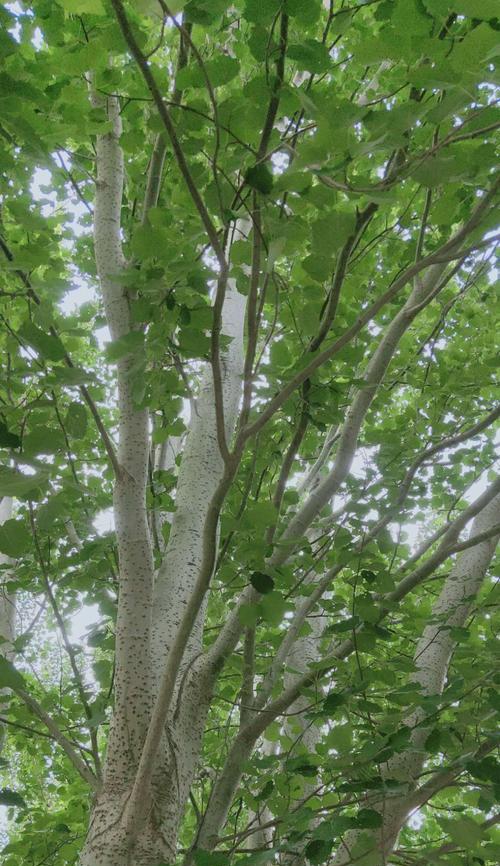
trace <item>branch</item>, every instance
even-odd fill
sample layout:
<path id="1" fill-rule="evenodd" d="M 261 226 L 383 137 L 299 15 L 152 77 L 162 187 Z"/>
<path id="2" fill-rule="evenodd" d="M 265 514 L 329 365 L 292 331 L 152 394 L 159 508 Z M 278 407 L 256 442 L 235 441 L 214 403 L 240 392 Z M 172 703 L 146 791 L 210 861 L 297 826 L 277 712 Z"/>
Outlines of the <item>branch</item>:
<path id="1" fill-rule="evenodd" d="M 244 763 L 249 757 L 257 739 L 272 721 L 284 712 L 299 696 L 303 688 L 312 685 L 326 670 L 322 664 L 321 670 L 309 671 L 300 677 L 275 700 L 263 708 L 239 731 L 230 748 L 224 768 L 213 790 L 203 825 L 200 831 L 198 842 L 201 848 L 213 846 L 217 840 L 217 834 L 225 819 L 228 808 L 239 781 Z M 327 662 L 326 668 L 330 671 L 335 668 L 337 661 L 344 659 L 355 649 L 355 639 L 348 639 L 339 645 Z M 500 487 L 500 480 L 496 483 L 467 510 L 467 519 L 481 511 L 498 494 Z M 476 545 L 494 533 L 498 533 L 498 525 L 476 535 L 470 541 L 470 545 Z M 454 523 L 459 532 L 464 524 L 464 518 L 461 514 Z M 381 607 L 379 622 L 387 615 L 388 611 Z M 450 556 L 451 550 L 442 551 L 443 556 Z M 410 592 L 410 587 L 406 587 L 406 592 Z"/>
<path id="2" fill-rule="evenodd" d="M 116 476 L 120 470 L 114 446 L 103 423 L 96 405 L 86 386 L 84 385 L 79 385 L 79 390 L 88 406 L 102 440 L 115 474 Z M 32 286 L 28 275 L 23 271 L 19 269 L 15 269 L 15 273 L 21 280 L 27 289 L 27 293 L 37 306 L 41 305 L 42 301 Z M 15 258 L 5 241 L 0 235 L 0 246 L 6 258 L 12 262 Z M 68 368 L 74 368 L 74 364 L 69 354 L 65 351 L 63 360 Z M 54 326 L 50 326 L 49 329 L 50 334 L 60 340 L 59 334 Z"/>
<path id="3" fill-rule="evenodd" d="M 280 537 L 280 546 L 276 547 L 270 561 L 273 565 L 282 563 L 290 556 L 297 540 L 301 538 L 308 527 L 324 506 L 330 501 L 349 474 L 356 449 L 360 430 L 369 408 L 376 394 L 401 339 L 410 326 L 418 312 L 427 306 L 446 283 L 446 278 L 439 282 L 444 266 L 434 265 L 430 270 L 426 279 L 417 282 L 407 301 L 391 322 L 368 364 L 364 378 L 364 385 L 357 393 L 347 412 L 338 443 L 333 467 L 328 475 L 312 492 L 293 517 Z"/>
<path id="4" fill-rule="evenodd" d="M 481 538 L 476 542 L 473 538 L 461 543 L 457 543 L 458 536 L 467 523 L 492 501 L 500 492 L 500 478 L 497 478 L 483 494 L 479 497 L 454 520 L 443 535 L 441 543 L 435 553 L 419 567 L 409 574 L 402 578 L 396 588 L 386 597 L 390 601 L 398 601 L 419 584 L 451 555 L 459 550 L 463 550 L 482 540 Z M 404 571 L 405 565 L 399 570 Z"/>
<path id="5" fill-rule="evenodd" d="M 243 648 L 243 661 L 242 684 L 240 694 L 240 726 L 244 726 L 253 710 L 254 696 L 255 654 L 255 627 L 248 627 L 245 632 L 245 638 Z"/>
<path id="6" fill-rule="evenodd" d="M 147 216 L 150 208 L 157 206 L 158 202 L 162 178 L 163 168 L 166 151 L 166 144 L 163 135 L 159 133 L 156 137 L 154 146 L 148 170 L 147 182 L 143 205 L 142 222 L 144 225 L 147 221 Z M 186 66 L 189 58 L 189 52 L 186 46 L 186 39 L 190 35 L 192 28 L 192 24 L 187 24 L 183 28 L 180 34 L 180 39 L 178 56 L 177 60 L 176 81 L 178 72 Z M 181 103 L 182 93 L 175 82 L 173 98 L 171 104 L 177 106 Z"/>
<path id="7" fill-rule="evenodd" d="M 288 39 L 288 15 L 283 11 L 281 12 L 280 27 L 279 54 L 276 64 L 276 75 L 273 86 L 272 93 L 262 133 L 257 156 L 258 160 L 262 160 L 266 155 L 278 109 L 280 100 L 281 90 L 284 80 L 286 55 Z"/>
<path id="8" fill-rule="evenodd" d="M 364 387 L 359 390 L 347 413 L 340 437 L 333 469 L 322 483 L 313 491 L 286 528 L 280 540 L 292 542 L 301 537 L 312 521 L 337 491 L 349 473 L 354 456 L 362 423 L 380 385 L 401 339 L 417 314 L 429 304 L 454 274 L 454 269 L 439 282 L 446 265 L 437 263 L 447 258 L 448 254 L 445 249 L 456 243 L 457 238 L 463 236 L 465 227 L 456 234 L 454 239 L 441 247 L 433 256 L 435 262 L 423 279 L 415 279 L 415 285 L 406 303 L 392 321 L 369 362 L 364 378 Z M 276 549 L 270 561 L 274 565 L 283 563 L 291 553 L 290 545 L 281 549 Z M 476 225 L 479 218 L 477 207 L 468 222 L 469 230 Z M 425 259 L 420 259 L 414 266 L 418 266 Z M 481 213 L 486 205 L 481 201 Z M 464 258 L 462 249 L 460 257 Z"/>
<path id="9" fill-rule="evenodd" d="M 399 493 L 395 503 L 368 533 L 368 537 L 370 540 L 384 528 L 400 510 L 407 496 L 414 478 L 420 467 L 433 456 L 446 449 L 451 448 L 475 436 L 493 424 L 500 416 L 500 405 L 479 422 L 461 433 L 443 439 L 439 442 L 423 450 L 415 459 L 407 471 L 403 480 L 399 486 Z M 439 530 L 439 537 L 447 529 L 445 527 Z"/>
<path id="10" fill-rule="evenodd" d="M 29 504 L 29 513 L 35 548 L 48 598 L 57 623 L 70 664 L 77 690 L 80 697 L 87 722 L 91 721 L 92 715 L 81 673 L 78 667 L 74 650 L 69 639 L 65 624 L 52 589 L 40 545 L 31 501 Z M 89 731 L 92 744 L 92 752 L 98 777 L 100 774 L 100 760 L 96 730 L 89 724 Z"/>
<path id="11" fill-rule="evenodd" d="M 75 750 L 73 744 L 65 736 L 61 731 L 56 723 L 45 711 L 38 701 L 23 689 L 13 689 L 24 702 L 38 717 L 45 725 L 53 738 L 62 748 L 69 759 L 82 778 L 97 792 L 99 789 L 99 781 L 79 756 Z"/>
<path id="12" fill-rule="evenodd" d="M 438 849 L 429 850 L 426 855 L 416 860 L 411 860 L 411 866 L 428 866 L 430 864 L 438 861 L 441 855 L 451 853 L 458 850 L 463 850 L 464 846 L 460 846 L 453 842 L 452 842 L 442 844 Z M 486 831 L 500 822 L 500 813 L 498 813 L 481 823 L 483 824 L 477 825 L 484 831 Z M 399 856 L 405 852 L 394 852 Z M 479 858 L 477 862 L 481 862 Z"/>
<path id="13" fill-rule="evenodd" d="M 462 242 L 479 224 L 483 215 L 488 209 L 500 185 L 499 179 L 480 200 L 468 221 L 449 241 L 442 245 L 439 249 L 409 266 L 389 287 L 380 297 L 363 312 L 349 329 L 331 345 L 322 351 L 288 382 L 286 386 L 273 398 L 252 423 L 240 432 L 239 436 L 244 440 L 256 434 L 281 407 L 296 389 L 321 366 L 328 361 L 355 337 L 374 317 L 379 311 L 397 295 L 402 288 L 423 270 L 434 264 L 461 258 L 463 254 L 458 248 Z"/>
<path id="14" fill-rule="evenodd" d="M 450 767 L 438 770 L 434 773 L 419 787 L 409 795 L 408 802 L 410 811 L 423 807 L 435 794 L 454 783 L 457 777 L 465 771 L 464 762 L 465 755 L 461 755 Z M 479 760 L 498 747 L 498 738 L 491 738 L 484 741 L 476 750 L 471 753 L 471 757 L 475 760 Z"/>
<path id="15" fill-rule="evenodd" d="M 213 250 L 221 268 L 227 266 L 225 255 L 215 226 L 200 195 L 187 163 L 168 109 L 164 101 L 151 69 L 133 34 L 121 0 L 111 0 L 120 29 L 132 55 L 136 62 L 155 103 L 161 120 L 168 134 L 178 166 L 209 238 Z"/>
<path id="16" fill-rule="evenodd" d="M 157 0 L 164 13 L 172 22 L 188 45 L 200 68 L 204 78 L 210 102 L 212 107 L 215 137 L 215 142 L 213 152 L 210 160 L 213 176 L 218 198 L 221 218 L 224 219 L 224 203 L 219 180 L 218 156 L 220 148 L 220 128 L 218 106 L 214 90 L 203 59 L 191 37 L 192 25 L 184 26 L 170 10 L 164 0 Z"/>
<path id="17" fill-rule="evenodd" d="M 378 208 L 378 204 L 372 202 L 357 216 L 355 229 L 342 248 L 337 262 L 330 292 L 320 322 L 318 333 L 310 342 L 309 350 L 313 352 L 317 350 L 328 333 L 335 316 L 342 287 L 352 252 L 357 246 L 367 227 Z"/>
<path id="18" fill-rule="evenodd" d="M 332 654 L 317 666 L 317 670 L 307 672 L 272 702 L 264 707 L 260 715 L 251 721 L 241 735 L 257 738 L 273 720 L 291 705 L 303 689 L 313 684 L 319 676 L 330 672 L 335 669 L 337 662 L 348 657 L 354 649 L 354 641 L 349 637 L 337 646 Z M 384 598 L 391 601 L 400 600 L 415 588 L 433 570 L 455 552 L 455 547 L 442 544 L 439 549 L 439 555 L 434 554 L 432 568 L 420 568 L 418 578 L 414 572 L 401 580 L 396 589 Z M 468 521 L 488 505 L 500 492 L 500 477 L 455 520 L 446 534 L 448 541 L 454 540 Z M 384 606 L 384 599 L 381 599 L 379 623 L 390 613 Z M 471 539 L 471 546 L 479 543 L 485 539 L 482 532 L 477 538 Z"/>
<path id="19" fill-rule="evenodd" d="M 195 585 L 186 605 L 183 615 L 168 654 L 143 747 L 131 794 L 126 807 L 124 817 L 124 832 L 133 839 L 139 830 L 145 814 L 149 807 L 150 780 L 152 775 L 161 738 L 175 692 L 177 677 L 185 649 L 208 588 L 215 560 L 217 530 L 219 515 L 223 502 L 233 480 L 237 465 L 232 464 L 225 472 L 210 502 L 203 531 L 203 545 L 202 560 Z"/>

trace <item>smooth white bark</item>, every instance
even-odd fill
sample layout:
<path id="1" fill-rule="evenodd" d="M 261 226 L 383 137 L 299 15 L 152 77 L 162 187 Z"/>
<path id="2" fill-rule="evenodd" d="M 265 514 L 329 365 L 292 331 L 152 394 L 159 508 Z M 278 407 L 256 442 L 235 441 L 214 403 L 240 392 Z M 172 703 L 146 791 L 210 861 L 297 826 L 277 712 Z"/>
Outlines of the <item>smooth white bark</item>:
<path id="1" fill-rule="evenodd" d="M 0 597 L 0 637 L 2 641 L 0 645 L 0 654 L 11 661 L 13 654 L 13 642 L 15 638 L 16 610 L 14 595 L 7 590 L 9 574 L 5 567 L 12 565 L 12 560 L 7 555 L 0 553 Z M 4 496 L 0 501 L 0 526 L 12 517 L 12 499 Z M 4 715 L 7 711 L 9 690 L 0 688 L 0 715 Z M 0 722 L 0 753 L 3 747 L 5 738 L 5 726 Z"/>
<path id="2" fill-rule="evenodd" d="M 217 440 L 213 380 L 211 368 L 207 366 L 203 375 L 190 430 L 187 435 L 179 471 L 176 499 L 176 506 L 165 556 L 156 580 L 153 613 L 153 655 L 158 671 L 162 668 L 182 617 L 186 605 L 195 585 L 202 559 L 203 533 L 209 505 L 223 474 L 224 467 Z M 236 419 L 241 394 L 243 363 L 243 335 L 245 299 L 236 289 L 234 282 L 230 280 L 223 309 L 222 333 L 232 340 L 222 356 L 222 381 L 226 437 L 230 439 Z M 186 650 L 186 660 L 201 650 L 202 613 L 197 622 Z"/>
<path id="3" fill-rule="evenodd" d="M 81 866 L 118 866 L 128 862 L 151 866 L 165 857 L 165 844 L 152 812 L 131 855 L 131 844 L 121 830 L 120 821 L 139 759 L 149 719 L 153 696 L 150 651 L 151 612 L 154 570 L 146 507 L 146 491 L 149 450 L 149 419 L 147 410 L 136 408 L 133 397 L 132 378 L 136 356 L 126 355 L 117 362 L 117 377 L 119 428 L 118 467 L 114 488 L 114 514 L 119 556 L 120 585 L 116 630 L 115 666 L 115 702 L 109 735 L 102 788 L 94 804 L 88 835 L 81 857 Z M 124 164 L 120 141 L 122 127 L 119 100 L 92 95 L 93 104 L 105 108 L 113 129 L 96 139 L 96 165 L 97 169 L 94 218 L 94 245 L 96 262 L 108 325 L 113 341 L 126 336 L 132 328 L 127 293 L 119 278 L 126 266 L 121 243 L 121 212 L 124 178 Z"/>
<path id="4" fill-rule="evenodd" d="M 406 302 L 387 328 L 377 348 L 369 362 L 364 377 L 364 385 L 356 394 L 347 412 L 338 441 L 333 468 L 323 481 L 317 485 L 289 523 L 280 538 L 281 546 L 277 548 L 272 558 L 272 564 L 281 564 L 291 553 L 285 542 L 299 541 L 318 514 L 337 492 L 349 474 L 357 447 L 359 434 L 365 417 L 391 362 L 401 339 L 420 310 L 430 302 L 434 296 L 434 292 L 447 265 L 439 264 L 429 268 L 422 277 L 415 277 L 414 286 Z"/>

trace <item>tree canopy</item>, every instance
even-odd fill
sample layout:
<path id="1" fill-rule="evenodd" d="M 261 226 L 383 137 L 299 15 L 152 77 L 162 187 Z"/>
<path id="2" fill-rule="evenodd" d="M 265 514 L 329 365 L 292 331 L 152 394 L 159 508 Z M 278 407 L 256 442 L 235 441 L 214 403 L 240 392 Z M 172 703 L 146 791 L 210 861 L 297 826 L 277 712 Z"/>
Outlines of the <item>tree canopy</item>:
<path id="1" fill-rule="evenodd" d="M 498 730 L 498 590 L 495 549 L 500 531 L 500 482 L 495 470 L 498 423 L 497 167 L 499 12 L 494 0 L 187 0 L 36 0 L 0 4 L 0 530 L 0 778 L 5 866 L 224 866 L 282 864 L 494 866 L 500 861 Z"/>

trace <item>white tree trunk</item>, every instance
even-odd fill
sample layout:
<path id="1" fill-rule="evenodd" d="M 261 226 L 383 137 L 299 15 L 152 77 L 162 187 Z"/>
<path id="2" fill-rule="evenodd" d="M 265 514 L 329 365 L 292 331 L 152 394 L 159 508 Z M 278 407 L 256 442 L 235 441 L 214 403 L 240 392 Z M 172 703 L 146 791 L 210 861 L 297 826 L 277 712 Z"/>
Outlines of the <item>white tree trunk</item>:
<path id="1" fill-rule="evenodd" d="M 15 597 L 7 591 L 6 585 L 8 581 L 9 572 L 3 568 L 11 564 L 12 560 L 4 554 L 0 553 L 0 564 L 2 568 L 0 572 L 0 636 L 3 640 L 0 646 L 0 654 L 11 661 L 13 654 L 13 649 L 12 645 L 15 638 L 15 624 L 16 616 Z M 12 499 L 8 497 L 3 497 L 0 502 L 0 526 L 10 519 L 12 514 Z M 8 690 L 0 689 L 0 715 L 4 716 L 8 707 L 8 700 L 5 700 Z M 5 725 L 0 722 L 0 754 L 3 748 L 5 737 Z"/>
<path id="2" fill-rule="evenodd" d="M 175 511 L 165 556 L 155 584 L 153 615 L 153 656 L 156 670 L 161 671 L 180 622 L 186 605 L 195 585 L 202 559 L 203 533 L 209 505 L 223 475 L 223 463 L 217 439 L 213 378 L 211 368 L 207 366 L 203 375 L 190 429 L 186 438 L 178 480 Z M 230 280 L 223 308 L 222 333 L 232 340 L 222 358 L 222 378 L 226 437 L 230 440 L 234 427 L 241 394 L 243 365 L 243 335 L 245 308 L 245 298 L 237 292 L 234 281 Z M 193 631 L 185 656 L 185 663 L 200 651 L 203 616 L 202 612 Z"/>
<path id="3" fill-rule="evenodd" d="M 119 443 L 114 490 L 114 514 L 119 556 L 120 587 L 116 631 L 115 666 L 115 702 L 109 735 L 102 788 L 94 802 L 88 835 L 81 857 L 81 866 L 154 866 L 172 852 L 166 848 L 158 823 L 156 806 L 152 806 L 146 825 L 134 847 L 122 831 L 120 820 L 133 782 L 149 720 L 153 696 L 150 651 L 151 610 L 154 574 L 152 552 L 146 509 L 146 491 L 149 450 L 149 419 L 147 410 L 135 408 L 131 378 L 135 357 L 126 354 L 117 364 L 119 424 Z M 131 330 L 129 301 L 119 276 L 126 266 L 121 244 L 121 210 L 124 176 L 124 162 L 120 145 L 121 119 L 118 99 L 110 98 L 104 103 L 100 97 L 93 95 L 93 104 L 106 108 L 113 129 L 96 140 L 96 163 L 97 169 L 94 223 L 95 256 L 107 320 L 113 341 L 123 337 Z"/>
<path id="4" fill-rule="evenodd" d="M 425 628 L 415 650 L 414 659 L 416 670 L 411 679 L 420 685 L 423 695 L 438 695 L 442 693 L 455 644 L 449 629 L 463 626 L 470 612 L 496 548 L 499 538 L 498 534 L 464 551 L 458 558 L 451 572 L 445 581 L 440 594 L 433 607 L 431 624 Z M 413 805 L 411 796 L 423 767 L 426 755 L 424 745 L 430 730 L 422 726 L 418 727 L 425 717 L 423 710 L 419 709 L 405 719 L 405 723 L 413 730 L 410 748 L 393 756 L 382 769 L 382 776 L 400 780 L 404 787 L 394 796 L 381 799 L 374 798 L 367 801 L 367 805 L 381 813 L 383 820 L 382 827 L 378 831 L 351 832 L 346 835 L 344 844 L 338 850 L 331 866 L 345 866 L 365 851 L 374 850 L 379 852 L 382 864 L 388 863 L 400 831 Z M 474 519 L 470 533 L 471 538 L 494 527 L 500 522 L 500 496 L 497 495 Z"/>

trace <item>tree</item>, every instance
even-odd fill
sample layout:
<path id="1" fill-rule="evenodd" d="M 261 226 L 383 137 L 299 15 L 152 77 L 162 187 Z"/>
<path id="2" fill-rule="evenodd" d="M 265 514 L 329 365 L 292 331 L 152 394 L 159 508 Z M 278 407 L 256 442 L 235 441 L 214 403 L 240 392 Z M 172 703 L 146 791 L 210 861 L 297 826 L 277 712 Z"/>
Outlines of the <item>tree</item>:
<path id="1" fill-rule="evenodd" d="M 4 66 L 1 122 L 2 383 L 0 393 L 1 712 L 5 785 L 0 795 L 10 814 L 4 865 L 154 866 L 283 863 L 392 864 L 498 863 L 498 683 L 494 638 L 498 601 L 493 559 L 500 532 L 500 481 L 494 473 L 496 423 L 494 253 L 497 240 L 494 134 L 500 125 L 495 95 L 498 10 L 490 0 L 377 0 L 337 4 L 315 0 L 174 1 L 37 0 L 1 6 Z M 71 623 L 82 604 L 98 618 L 83 641 L 72 636 Z M 113 507 L 113 530 L 104 531 L 102 514 Z"/>

